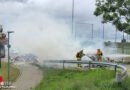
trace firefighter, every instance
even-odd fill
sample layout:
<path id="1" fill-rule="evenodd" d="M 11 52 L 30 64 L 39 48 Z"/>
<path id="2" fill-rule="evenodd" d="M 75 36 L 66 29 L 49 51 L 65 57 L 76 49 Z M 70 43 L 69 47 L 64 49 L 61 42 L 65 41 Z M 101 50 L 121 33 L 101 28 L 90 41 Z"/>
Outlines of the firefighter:
<path id="1" fill-rule="evenodd" d="M 97 49 L 97 60 L 100 61 L 102 60 L 103 53 L 102 52 L 100 49 Z"/>
<path id="2" fill-rule="evenodd" d="M 3 28 L 1 24 L 0 26 L 0 32 L 2 33 L 3 32 Z"/>
<path id="3" fill-rule="evenodd" d="M 0 58 L 4 58 L 5 56 L 5 49 L 4 45 L 7 44 L 7 40 L 6 35 L 7 34 L 3 33 L 3 28 L 0 24 Z"/>
<path id="4" fill-rule="evenodd" d="M 4 33 L 3 32 L 3 28 L 4 27 L 0 26 L 0 38 L 1 40 L 6 38 L 6 34 Z"/>
<path id="5" fill-rule="evenodd" d="M 76 55 L 77 61 L 81 61 L 82 57 L 86 54 L 83 53 L 83 50 L 82 50 L 76 53 Z M 79 68 L 82 68 L 82 64 L 77 64 L 78 69 Z"/>
<path id="6" fill-rule="evenodd" d="M 3 32 L 2 34 L 3 30 L 2 26 L 0 26 L 0 38 L 1 40 L 3 36 Z"/>

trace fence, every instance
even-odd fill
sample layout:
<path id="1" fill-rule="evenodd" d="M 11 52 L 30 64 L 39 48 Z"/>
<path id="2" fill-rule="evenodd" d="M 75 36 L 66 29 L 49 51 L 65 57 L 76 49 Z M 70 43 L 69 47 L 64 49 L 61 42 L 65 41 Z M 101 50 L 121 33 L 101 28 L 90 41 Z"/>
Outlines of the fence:
<path id="1" fill-rule="evenodd" d="M 104 50 L 109 52 L 113 54 L 130 54 L 130 48 L 125 48 L 127 47 L 122 48 L 112 47 L 105 47 Z"/>
<path id="2" fill-rule="evenodd" d="M 93 64 L 104 66 L 104 65 L 107 66 L 113 66 L 114 68 L 115 73 L 116 71 L 116 82 L 118 83 L 122 82 L 125 78 L 127 74 L 127 68 L 125 66 L 115 63 L 102 62 L 90 61 L 83 61 L 85 60 L 81 61 L 78 61 L 74 60 L 76 61 L 72 60 L 61 60 L 63 61 L 59 60 L 50 60 L 52 61 L 48 61 L 46 62 L 55 63 L 62 63 L 63 65 L 63 70 L 65 67 L 65 63 L 69 63 L 78 64 L 88 64 L 88 68 L 91 69 L 91 65 L 95 65 Z M 124 70 L 121 72 L 117 72 L 117 68 Z"/>

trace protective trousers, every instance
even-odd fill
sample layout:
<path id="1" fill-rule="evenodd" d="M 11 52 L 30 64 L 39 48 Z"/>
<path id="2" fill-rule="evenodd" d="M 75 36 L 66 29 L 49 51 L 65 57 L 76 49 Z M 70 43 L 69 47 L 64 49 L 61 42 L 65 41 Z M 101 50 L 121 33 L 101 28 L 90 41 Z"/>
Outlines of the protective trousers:
<path id="1" fill-rule="evenodd" d="M 82 64 L 79 64 L 78 62 L 77 66 L 78 68 L 82 68 Z M 81 58 L 77 58 L 77 61 L 81 61 Z"/>

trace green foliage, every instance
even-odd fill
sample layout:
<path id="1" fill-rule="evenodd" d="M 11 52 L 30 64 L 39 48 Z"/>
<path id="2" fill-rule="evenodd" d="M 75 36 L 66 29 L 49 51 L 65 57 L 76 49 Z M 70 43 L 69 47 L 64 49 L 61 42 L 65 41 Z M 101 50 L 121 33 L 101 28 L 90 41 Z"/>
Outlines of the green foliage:
<path id="1" fill-rule="evenodd" d="M 115 26 L 119 31 L 123 31 L 129 34 L 130 34 L 130 0 L 96 0 L 96 4 L 97 8 L 95 10 L 94 15 L 98 16 L 101 15 L 102 15 L 103 21 L 102 19 L 102 23 L 104 23 L 111 22 L 114 26 L 115 24 Z"/>
<path id="2" fill-rule="evenodd" d="M 8 78 L 8 64 L 4 62 L 2 62 L 2 68 L 0 70 L 0 76 L 2 76 L 4 81 L 7 82 Z M 13 82 L 17 79 L 20 73 L 19 69 L 16 68 L 11 66 L 10 69 L 10 81 Z"/>
<path id="3" fill-rule="evenodd" d="M 43 80 L 41 82 L 35 89 L 36 90 L 123 90 L 124 87 L 129 85 L 130 81 L 130 78 L 126 78 L 129 79 L 122 84 L 122 88 L 120 89 L 120 88 L 116 83 L 114 80 L 115 80 L 115 74 L 113 70 L 103 69 L 93 69 L 89 71 L 85 71 L 71 70 L 62 70 L 60 69 L 58 70 L 59 69 L 51 71 L 45 73 L 44 76 Z M 129 88 L 125 87 L 127 88 L 125 90 L 129 90 L 130 88 L 128 87 Z"/>

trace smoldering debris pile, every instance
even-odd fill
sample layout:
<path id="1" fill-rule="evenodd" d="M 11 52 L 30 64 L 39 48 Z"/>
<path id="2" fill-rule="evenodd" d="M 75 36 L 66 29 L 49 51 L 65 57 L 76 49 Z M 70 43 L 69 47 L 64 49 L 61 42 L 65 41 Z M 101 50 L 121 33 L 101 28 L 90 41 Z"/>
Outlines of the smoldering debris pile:
<path id="1" fill-rule="evenodd" d="M 116 62 L 130 62 L 130 55 L 120 54 L 113 54 L 109 55 L 105 55 L 105 57 L 109 57 L 110 59 L 115 61 Z"/>
<path id="2" fill-rule="evenodd" d="M 34 64 L 39 64 L 39 58 L 36 56 L 32 54 L 26 54 L 24 55 L 20 55 L 15 57 L 14 60 L 16 62 L 22 62 Z"/>

